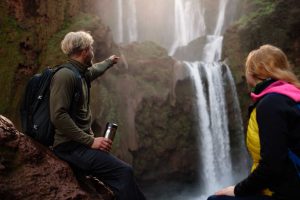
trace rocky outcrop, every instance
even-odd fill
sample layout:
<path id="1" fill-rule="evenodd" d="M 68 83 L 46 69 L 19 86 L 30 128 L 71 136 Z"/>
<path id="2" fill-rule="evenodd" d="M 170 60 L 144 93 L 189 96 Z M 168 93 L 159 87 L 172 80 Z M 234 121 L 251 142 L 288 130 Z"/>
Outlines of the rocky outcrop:
<path id="1" fill-rule="evenodd" d="M 41 70 L 47 66 L 53 66 L 63 62 L 67 59 L 62 53 L 60 49 L 60 43 L 66 33 L 70 31 L 86 30 L 91 32 L 94 37 L 96 44 L 96 56 L 100 61 L 110 55 L 115 47 L 109 28 L 103 24 L 99 18 L 87 13 L 94 0 L 84 1 L 86 0 L 63 0 L 58 2 L 49 0 L 42 1 L 28 0 L 13 0 L 11 1 L 5 0 L 0 2 L 0 20 L 1 24 L 0 41 L 0 72 L 2 76 L 0 80 L 0 85 L 6 87 L 2 87 L 2 94 L 0 97 L 0 113 L 4 114 L 14 121 L 17 127 L 20 127 L 18 109 L 27 80 L 35 73 Z"/>
<path id="2" fill-rule="evenodd" d="M 93 127 L 96 133 L 102 133 L 106 122 L 111 121 L 117 122 L 119 126 L 113 147 L 115 154 L 122 159 L 132 164 L 138 178 L 144 181 L 155 181 L 161 179 L 168 180 L 179 180 L 184 181 L 197 179 L 196 173 L 198 161 L 196 132 L 192 130 L 195 123 L 193 102 L 195 97 L 192 91 L 192 84 L 190 79 L 186 75 L 185 67 L 167 55 L 166 50 L 151 42 L 146 42 L 142 43 L 134 43 L 120 48 L 122 60 L 118 65 L 111 69 L 92 86 L 92 108 L 94 119 Z"/>
<path id="3" fill-rule="evenodd" d="M 0 35 L 1 43 L 0 57 L 2 61 L 0 71 L 4 78 L 1 81 L 1 85 L 5 85 L 9 87 L 3 88 L 3 94 L 0 98 L 1 112 L 9 115 L 15 121 L 16 116 L 13 116 L 20 100 L 21 92 L 23 89 L 22 85 L 27 77 L 38 71 L 39 67 L 39 55 L 47 44 L 49 39 L 64 25 L 67 19 L 73 17 L 79 10 L 79 0 L 74 1 L 64 0 L 58 4 L 48 0 L 44 1 L 26 0 L 5 1 L 0 2 L 1 22 L 1 31 Z"/>
<path id="4" fill-rule="evenodd" d="M 114 142 L 113 151 L 120 158 L 132 164 L 136 171 L 138 179 L 149 180 L 156 180 L 160 178 L 173 179 L 182 178 L 186 180 L 196 179 L 197 163 L 197 145 L 193 129 L 194 119 L 193 104 L 190 80 L 186 76 L 185 68 L 167 55 L 166 50 L 151 42 L 146 42 L 141 44 L 135 43 L 121 47 L 117 47 L 114 42 L 109 27 L 105 26 L 99 18 L 88 13 L 98 13 L 97 5 L 103 6 L 111 1 L 85 0 L 64 0 L 59 2 L 47 0 L 43 1 L 12 0 L 14 1 L 0 1 L 0 12 L 1 29 L 0 36 L 0 59 L 4 61 L 0 63 L 0 72 L 2 76 L 0 83 L 2 87 L 0 102 L 0 112 L 9 117 L 17 127 L 20 127 L 18 109 L 26 83 L 30 76 L 45 67 L 59 64 L 65 61 L 65 57 L 60 50 L 60 43 L 66 33 L 70 31 L 84 30 L 91 31 L 95 41 L 95 54 L 96 62 L 104 59 L 113 53 L 121 56 L 121 62 L 109 71 L 101 78 L 95 82 L 92 88 L 92 94 L 93 128 L 96 134 L 101 134 L 107 121 L 116 121 L 119 125 L 117 136 Z M 160 166 L 166 166 L 166 168 L 157 170 Z M 21 134 L 19 138 L 27 138 Z"/>
<path id="5" fill-rule="evenodd" d="M 0 59 L 4 61 L 0 63 L 0 72 L 2 76 L 0 83 L 3 87 L 0 99 L 0 113 L 4 113 L 12 119 L 18 128 L 18 108 L 25 84 L 29 77 L 46 66 L 59 64 L 66 59 L 59 49 L 60 42 L 65 34 L 70 31 L 85 30 L 91 31 L 95 41 L 95 61 L 99 61 L 114 53 L 121 56 L 121 62 L 93 83 L 91 103 L 94 118 L 92 127 L 95 133 L 100 135 L 107 121 L 117 122 L 119 126 L 113 147 L 113 152 L 120 158 L 132 164 L 139 180 L 154 182 L 160 179 L 182 181 L 196 181 L 199 167 L 197 137 L 195 129 L 197 119 L 194 115 L 195 109 L 195 99 L 191 81 L 186 75 L 185 67 L 167 55 L 166 50 L 151 42 L 139 43 L 133 43 L 126 46 L 117 47 L 114 42 L 109 27 L 105 26 L 100 19 L 89 13 L 99 14 L 98 6 L 105 6 L 111 0 L 65 0 L 59 1 L 9 0 L 0 2 L 0 20 L 1 24 L 0 41 Z M 195 51 L 195 55 L 190 55 L 189 60 L 194 60 L 200 55 L 205 38 L 199 38 L 184 48 L 178 50 L 178 58 L 187 54 L 187 50 Z M 21 133 L 20 138 L 26 138 Z M 108 14 L 112 10 L 106 9 Z"/>
<path id="6" fill-rule="evenodd" d="M 179 60 L 184 60 L 193 62 L 196 61 L 203 60 L 203 54 L 205 45 L 207 42 L 207 38 L 204 36 L 202 36 L 190 42 L 187 46 L 179 47 L 177 48 L 173 57 Z"/>
<path id="7" fill-rule="evenodd" d="M 0 195 L 0 199 L 59 199 L 63 200 L 68 199 L 90 199 L 109 200 L 113 199 L 112 192 L 100 182 L 91 177 L 78 177 L 80 181 L 78 182 L 72 170 L 67 163 L 60 160 L 49 150 L 31 139 L 17 130 L 14 126 L 8 119 L 1 115 L 0 116 Z"/>
<path id="8" fill-rule="evenodd" d="M 224 38 L 223 54 L 224 58 L 228 58 L 232 67 L 237 71 L 237 68 L 244 65 L 245 58 L 250 51 L 264 44 L 271 44 L 279 47 L 286 53 L 287 53 L 292 65 L 299 66 L 299 50 L 298 46 L 299 42 L 299 35 L 300 31 L 299 28 L 300 20 L 296 17 L 300 15 L 300 1 L 292 0 L 285 1 L 281 0 L 271 1 L 263 0 L 256 3 L 250 1 L 246 1 L 244 8 L 247 15 L 242 16 L 238 23 L 233 26 L 229 29 L 227 31 Z M 239 75 L 237 80 L 241 81 L 241 76 Z M 244 70 L 241 67 L 239 71 Z"/>
<path id="9" fill-rule="evenodd" d="M 224 59 L 226 58 L 231 68 L 233 74 L 237 83 L 237 88 L 245 122 L 247 118 L 247 106 L 249 103 L 248 90 L 244 75 L 244 65 L 246 57 L 251 50 L 255 49 L 264 44 L 271 44 L 280 47 L 287 55 L 296 73 L 300 76 L 300 56 L 299 52 L 300 30 L 300 22 L 299 18 L 300 12 L 300 1 L 294 0 L 281 0 L 271 1 L 265 0 L 255 1 L 246 0 L 241 12 L 245 13 L 237 23 L 227 30 L 224 37 L 223 54 Z"/>

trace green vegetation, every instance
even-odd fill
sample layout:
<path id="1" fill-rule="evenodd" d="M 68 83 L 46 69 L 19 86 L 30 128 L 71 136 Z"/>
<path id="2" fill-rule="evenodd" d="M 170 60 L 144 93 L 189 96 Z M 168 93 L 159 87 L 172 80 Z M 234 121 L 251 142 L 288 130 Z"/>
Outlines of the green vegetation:
<path id="1" fill-rule="evenodd" d="M 238 22 L 238 23 L 241 27 L 245 27 L 250 21 L 252 21 L 257 18 L 270 15 L 273 11 L 274 13 L 275 8 L 278 3 L 272 0 L 246 0 L 248 1 L 252 11 L 250 11 L 247 15 L 243 15 Z"/>
<path id="2" fill-rule="evenodd" d="M 59 10 L 55 10 L 55 8 L 46 8 L 49 10 L 41 10 L 42 13 L 46 13 L 49 18 L 49 21 L 35 16 L 26 16 L 26 20 L 21 17 L 17 19 L 14 15 L 14 13 L 9 13 L 9 4 L 5 1 L 2 2 L 0 2 L 0 12 L 2 13 L 0 16 L 1 27 L 0 32 L 0 71 L 1 75 L 0 84 L 2 88 L 0 99 L 0 114 L 4 114 L 14 122 L 17 127 L 19 127 L 19 113 L 18 109 L 26 83 L 31 74 L 37 72 L 37 70 L 41 71 L 47 66 L 53 66 L 65 61 L 66 57 L 62 53 L 60 49 L 60 43 L 66 33 L 70 31 L 83 30 L 91 31 L 97 29 L 102 22 L 97 17 L 82 13 L 71 17 L 66 13 L 67 11 L 63 2 Z"/>
<path id="3" fill-rule="evenodd" d="M 100 23 L 99 18 L 84 13 L 80 13 L 79 15 L 74 18 L 75 19 L 65 21 L 60 31 L 53 35 L 50 39 L 43 54 L 41 55 L 39 61 L 40 59 L 41 66 L 53 66 L 65 61 L 66 57 L 65 56 L 61 51 L 60 47 L 60 43 L 65 35 L 69 32 L 73 31 L 84 30 L 89 31 L 95 29 Z"/>
<path id="4" fill-rule="evenodd" d="M 10 99 L 14 89 L 14 76 L 19 64 L 23 57 L 19 49 L 19 43 L 22 37 L 27 37 L 25 31 L 20 28 L 17 23 L 14 19 L 7 16 L 1 16 L 0 43 L 0 71 L 1 77 L 0 82 L 1 88 L 0 107 L 0 113 L 5 113 L 9 107 L 10 103 Z M 0 12 L 4 12 L 2 9 Z"/>

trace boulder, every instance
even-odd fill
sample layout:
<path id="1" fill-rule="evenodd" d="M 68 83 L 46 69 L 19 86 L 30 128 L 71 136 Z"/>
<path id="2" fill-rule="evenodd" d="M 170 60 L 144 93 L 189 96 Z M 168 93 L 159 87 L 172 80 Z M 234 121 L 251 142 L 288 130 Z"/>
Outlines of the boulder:
<path id="1" fill-rule="evenodd" d="M 109 200 L 113 199 L 113 195 L 111 191 L 99 181 L 92 177 L 80 176 L 75 176 L 72 170 L 67 163 L 59 159 L 47 148 L 43 146 L 17 130 L 11 121 L 0 114 L 0 195 L 0 199 L 54 199 L 58 200 L 69 199 L 90 199 Z"/>
<path id="2" fill-rule="evenodd" d="M 190 61 L 192 62 L 201 60 L 203 56 L 203 53 L 205 45 L 207 42 L 207 38 L 204 36 L 202 36 L 192 41 L 187 45 L 182 47 L 178 47 L 176 51 L 175 52 L 174 57 L 179 60 L 183 60 Z"/>
<path id="3" fill-rule="evenodd" d="M 102 134 L 107 121 L 115 122 L 119 125 L 113 145 L 113 152 L 121 159 L 129 163 L 133 166 L 137 178 L 140 183 L 147 182 L 155 182 L 160 180 L 177 181 L 195 181 L 197 178 L 198 162 L 196 131 L 192 128 L 197 124 L 194 109 L 195 96 L 193 93 L 192 83 L 185 66 L 168 55 L 166 50 L 153 42 L 148 41 L 139 43 L 137 42 L 124 46 L 120 46 L 121 59 L 119 63 L 94 82 L 91 91 L 91 105 L 93 116 L 93 129 L 95 134 Z"/>
<path id="4" fill-rule="evenodd" d="M 247 114 L 247 108 L 250 103 L 250 99 L 248 93 L 249 89 L 247 87 L 246 80 L 244 74 L 244 66 L 246 58 L 249 52 L 264 44 L 272 44 L 282 49 L 286 53 L 295 73 L 298 75 L 300 74 L 300 56 L 299 52 L 300 31 L 299 27 L 300 23 L 299 17 L 300 11 L 300 1 L 294 0 L 290 0 L 286 1 L 282 0 L 270 1 L 265 0 L 257 1 L 246 0 L 243 4 L 240 14 L 243 14 L 240 19 L 225 32 L 223 43 L 223 59 L 226 59 L 230 67 L 235 80 L 239 97 L 244 123 L 246 126 L 248 117 Z"/>

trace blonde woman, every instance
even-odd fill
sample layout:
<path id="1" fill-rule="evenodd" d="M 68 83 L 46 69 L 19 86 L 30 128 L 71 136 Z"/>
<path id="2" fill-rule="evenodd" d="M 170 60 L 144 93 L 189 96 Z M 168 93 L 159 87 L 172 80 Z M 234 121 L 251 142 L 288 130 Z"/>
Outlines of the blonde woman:
<path id="1" fill-rule="evenodd" d="M 292 72 L 286 56 L 279 48 L 271 45 L 263 45 L 258 49 L 251 52 L 248 56 L 246 62 L 246 79 L 249 86 L 252 87 L 251 97 L 253 101 L 253 105 L 249 109 L 250 115 L 247 132 L 247 146 L 252 158 L 253 163 L 250 175 L 242 181 L 236 185 L 225 188 L 215 193 L 215 195 L 208 198 L 210 200 L 263 200 L 267 199 L 282 200 L 292 200 L 300 199 L 300 173 L 299 169 L 300 151 L 300 84 L 294 73 Z"/>

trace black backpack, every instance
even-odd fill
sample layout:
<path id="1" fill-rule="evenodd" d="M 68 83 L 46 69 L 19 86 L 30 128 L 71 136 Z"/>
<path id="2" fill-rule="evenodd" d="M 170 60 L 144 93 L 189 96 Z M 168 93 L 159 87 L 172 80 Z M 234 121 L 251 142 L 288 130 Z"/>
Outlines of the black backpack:
<path id="1" fill-rule="evenodd" d="M 50 95 L 50 85 L 53 75 L 58 71 L 63 68 L 67 68 L 73 71 L 78 79 L 72 103 L 71 108 L 71 112 L 75 109 L 72 109 L 78 101 L 82 91 L 82 83 L 81 81 L 82 77 L 78 70 L 71 64 L 67 64 L 59 66 L 52 68 L 46 68 L 43 72 L 39 74 L 35 74 L 29 81 L 27 85 L 21 106 L 21 121 L 23 132 L 37 141 L 42 144 L 49 147 L 53 145 L 54 139 L 54 127 L 50 119 L 49 101 Z"/>

